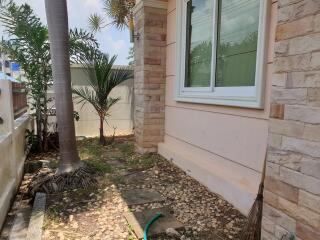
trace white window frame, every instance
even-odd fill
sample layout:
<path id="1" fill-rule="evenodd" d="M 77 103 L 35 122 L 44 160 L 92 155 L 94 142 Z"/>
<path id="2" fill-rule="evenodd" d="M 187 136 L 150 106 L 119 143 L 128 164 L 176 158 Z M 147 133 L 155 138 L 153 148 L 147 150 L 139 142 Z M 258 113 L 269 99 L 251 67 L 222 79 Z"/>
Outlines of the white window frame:
<path id="1" fill-rule="evenodd" d="M 211 82 L 210 87 L 185 87 L 185 70 L 186 66 L 185 62 L 186 56 L 186 24 L 187 4 L 189 0 L 176 0 L 177 8 L 176 6 L 177 16 L 176 23 L 177 29 L 176 52 L 176 64 L 175 101 L 209 104 L 223 105 L 241 107 L 264 109 L 264 96 L 265 80 L 267 60 L 267 43 L 268 36 L 267 32 L 268 26 L 267 16 L 269 16 L 270 6 L 270 0 L 260 0 L 259 24 L 258 35 L 255 80 L 255 86 L 243 87 L 215 87 L 216 59 L 217 40 L 218 0 L 212 0 L 214 4 L 213 25 L 212 60 L 211 73 Z"/>

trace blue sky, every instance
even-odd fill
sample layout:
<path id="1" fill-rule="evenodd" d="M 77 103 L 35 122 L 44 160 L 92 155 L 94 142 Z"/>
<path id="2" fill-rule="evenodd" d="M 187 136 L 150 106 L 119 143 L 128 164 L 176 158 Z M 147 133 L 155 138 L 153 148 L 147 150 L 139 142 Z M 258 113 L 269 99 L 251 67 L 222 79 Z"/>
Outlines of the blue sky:
<path id="1" fill-rule="evenodd" d="M 116 64 L 120 64 L 123 65 L 128 63 L 127 57 L 131 44 L 129 40 L 129 34 L 128 30 L 120 31 L 113 27 L 109 26 L 101 31 L 101 33 L 97 33 L 96 37 L 100 44 L 101 50 L 112 55 L 118 55 Z M 68 5 L 69 21 L 69 27 L 72 28 L 76 27 L 81 28 L 88 30 L 88 18 L 91 13 L 97 13 L 103 16 L 102 5 L 102 0 L 67 0 Z M 27 3 L 33 8 L 35 12 L 45 24 L 46 22 L 46 18 L 45 11 L 44 0 L 14 0 L 18 4 Z M 4 35 L 3 34 L 3 29 L 0 25 L 0 36 Z"/>

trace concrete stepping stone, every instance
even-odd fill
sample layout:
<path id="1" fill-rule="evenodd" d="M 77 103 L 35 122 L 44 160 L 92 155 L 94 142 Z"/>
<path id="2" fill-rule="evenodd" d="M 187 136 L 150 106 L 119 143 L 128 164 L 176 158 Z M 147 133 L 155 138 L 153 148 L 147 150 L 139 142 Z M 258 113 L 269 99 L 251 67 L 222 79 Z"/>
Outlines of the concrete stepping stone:
<path id="1" fill-rule="evenodd" d="M 155 191 L 143 189 L 134 189 L 132 190 L 128 190 L 123 192 L 122 195 L 123 198 L 126 202 L 128 206 L 145 204 L 148 203 L 160 202 L 164 201 L 164 199 L 160 193 Z"/>
<path id="2" fill-rule="evenodd" d="M 128 223 L 132 228 L 133 231 L 138 239 L 143 239 L 143 237 L 144 229 L 149 220 L 152 219 L 157 213 L 161 213 L 165 216 L 160 218 L 150 227 L 149 232 L 148 236 L 151 237 L 156 235 L 165 233 L 168 228 L 172 228 L 178 230 L 183 228 L 184 227 L 182 223 L 175 219 L 175 217 L 170 213 L 170 209 L 167 207 L 163 207 L 165 208 L 151 209 L 145 210 L 141 212 L 133 212 L 125 213 L 124 215 Z"/>
<path id="3" fill-rule="evenodd" d="M 125 177 L 125 183 L 129 184 L 132 183 L 137 184 L 141 184 L 145 183 L 147 177 L 148 178 L 149 176 L 147 172 L 136 171 L 138 172 L 129 173 L 131 172 L 129 172 Z"/>

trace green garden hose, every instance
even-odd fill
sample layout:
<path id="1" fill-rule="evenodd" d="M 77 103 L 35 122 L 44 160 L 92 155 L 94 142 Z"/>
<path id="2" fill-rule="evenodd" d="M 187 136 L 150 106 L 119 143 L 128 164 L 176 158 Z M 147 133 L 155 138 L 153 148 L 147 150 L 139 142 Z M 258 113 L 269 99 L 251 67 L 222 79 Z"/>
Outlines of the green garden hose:
<path id="1" fill-rule="evenodd" d="M 150 228 L 152 224 L 160 218 L 164 216 L 162 213 L 157 213 L 146 225 L 144 231 L 144 240 L 148 240 L 148 233 Z"/>

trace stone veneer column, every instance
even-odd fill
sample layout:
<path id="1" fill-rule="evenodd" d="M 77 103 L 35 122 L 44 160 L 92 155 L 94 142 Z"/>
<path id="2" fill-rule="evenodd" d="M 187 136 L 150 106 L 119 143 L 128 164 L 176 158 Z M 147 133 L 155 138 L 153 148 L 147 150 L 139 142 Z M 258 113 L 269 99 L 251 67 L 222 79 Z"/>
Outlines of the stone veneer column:
<path id="1" fill-rule="evenodd" d="M 273 84 L 271 96 L 271 107 L 269 133 L 269 142 L 266 185 L 265 190 L 265 200 L 263 218 L 263 239 L 268 240 L 282 239 L 281 237 L 286 234 L 295 234 L 295 239 L 308 240 L 320 239 L 320 0 L 278 0 L 278 21 L 276 37 Z"/>
<path id="2" fill-rule="evenodd" d="M 134 130 L 136 142 L 136 147 L 139 152 L 156 152 L 158 143 L 163 141 L 164 133 L 164 115 L 165 93 L 166 59 L 166 46 L 167 24 L 167 1 L 141 0 L 137 2 L 134 12 L 135 24 L 135 34 L 139 34 L 139 38 L 135 40 L 134 46 L 135 54 L 134 87 Z"/>

